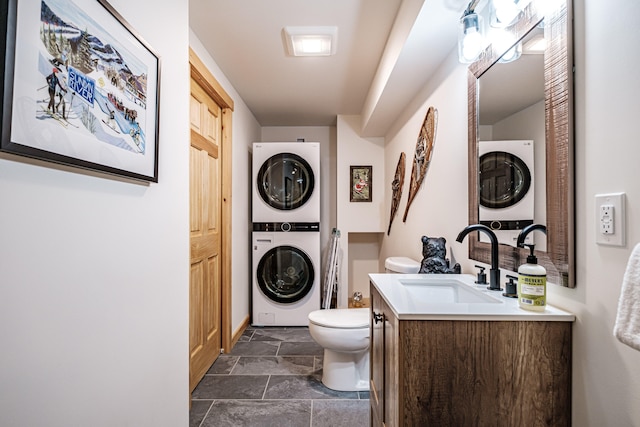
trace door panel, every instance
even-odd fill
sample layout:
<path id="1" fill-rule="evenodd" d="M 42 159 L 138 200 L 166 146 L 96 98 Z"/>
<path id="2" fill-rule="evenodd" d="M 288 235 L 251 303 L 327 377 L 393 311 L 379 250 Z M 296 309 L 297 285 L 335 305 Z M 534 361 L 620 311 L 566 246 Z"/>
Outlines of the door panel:
<path id="1" fill-rule="evenodd" d="M 221 183 L 219 149 L 218 143 L 221 132 L 221 109 L 205 92 L 193 78 L 191 84 L 190 116 L 191 130 L 190 165 L 190 242 L 191 246 L 190 311 L 190 390 L 192 391 L 218 356 L 221 348 L 221 264 L 220 258 L 221 236 L 220 228 L 222 208 L 220 194 Z"/>
<path id="2" fill-rule="evenodd" d="M 202 292 L 204 289 L 202 282 L 204 277 L 201 263 L 191 264 L 190 275 L 190 335 L 189 345 L 190 353 L 190 358 L 192 358 L 202 350 L 202 345 L 203 327 L 202 322 L 198 321 L 203 315 L 199 302 L 203 300 L 203 296 Z"/>

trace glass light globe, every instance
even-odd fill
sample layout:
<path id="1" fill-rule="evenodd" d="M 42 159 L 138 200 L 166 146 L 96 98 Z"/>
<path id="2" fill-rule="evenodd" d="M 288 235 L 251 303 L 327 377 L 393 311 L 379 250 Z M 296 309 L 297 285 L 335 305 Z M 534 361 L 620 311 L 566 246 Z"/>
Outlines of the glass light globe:
<path id="1" fill-rule="evenodd" d="M 461 18 L 458 39 L 458 51 L 459 61 L 463 63 L 470 63 L 474 61 L 486 46 L 486 42 L 483 31 L 482 22 L 482 17 L 474 13 L 470 13 Z"/>

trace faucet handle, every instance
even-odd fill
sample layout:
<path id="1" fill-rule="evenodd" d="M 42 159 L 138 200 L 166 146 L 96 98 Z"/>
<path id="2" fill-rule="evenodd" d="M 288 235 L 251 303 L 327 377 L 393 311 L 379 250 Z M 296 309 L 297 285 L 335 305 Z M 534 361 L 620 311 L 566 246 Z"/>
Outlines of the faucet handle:
<path id="1" fill-rule="evenodd" d="M 487 284 L 486 278 L 485 267 L 483 267 L 479 265 L 476 265 L 474 266 L 480 270 L 477 274 L 477 280 L 474 282 L 477 284 L 481 284 L 479 285 L 486 284 Z"/>
<path id="2" fill-rule="evenodd" d="M 506 276 L 509 280 L 505 285 L 506 290 L 502 295 L 506 297 L 514 298 L 518 298 L 517 291 L 517 283 L 513 282 L 519 278 L 511 275 L 506 275 Z"/>

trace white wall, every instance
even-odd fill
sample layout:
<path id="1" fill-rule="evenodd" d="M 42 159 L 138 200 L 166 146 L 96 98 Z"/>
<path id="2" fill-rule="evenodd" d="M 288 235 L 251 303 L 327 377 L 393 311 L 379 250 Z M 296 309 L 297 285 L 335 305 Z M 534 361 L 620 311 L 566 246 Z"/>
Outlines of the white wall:
<path id="1" fill-rule="evenodd" d="M 340 245 L 340 263 L 338 283 L 338 307 L 347 307 L 348 298 L 356 291 L 362 292 L 368 298 L 368 273 L 380 271 L 378 264 L 379 245 L 369 250 L 363 250 L 363 241 L 371 243 L 378 242 L 385 229 L 385 192 L 386 184 L 384 160 L 384 137 L 360 137 L 361 116 L 340 115 L 337 119 L 337 188 L 335 193 L 337 202 L 337 224 L 341 232 Z M 372 165 L 371 202 L 350 202 L 350 191 L 351 187 L 350 166 L 367 166 Z M 372 233 L 372 235 L 355 236 L 357 234 Z"/>
<path id="2" fill-rule="evenodd" d="M 447 241 L 447 255 L 449 259 L 453 257 L 461 263 L 465 272 L 473 272 L 473 261 L 468 261 L 468 242 L 458 243 L 454 240 L 460 231 L 468 224 L 467 197 L 468 192 L 467 169 L 467 69 L 457 63 L 457 52 L 452 52 L 433 79 L 408 107 L 402 117 L 386 137 L 385 156 L 385 174 L 388 178 L 385 187 L 390 186 L 390 180 L 394 175 L 400 153 L 405 151 L 406 157 L 405 181 L 399 208 L 392 225 L 390 235 L 383 240 L 381 255 L 382 259 L 391 256 L 406 256 L 419 262 L 422 258 L 421 236 L 444 237 Z M 421 125 L 430 106 L 434 107 L 438 114 L 434 149 L 431 162 L 422 185 L 409 210 L 406 223 L 402 221 L 407 203 L 415 147 Z M 388 224 L 391 204 L 391 189 L 386 190 L 384 220 Z"/>
<path id="3" fill-rule="evenodd" d="M 640 426 L 640 353 L 618 342 L 612 334 L 623 275 L 628 258 L 635 244 L 640 242 L 640 227 L 637 220 L 640 216 L 640 182 L 637 171 L 640 148 L 636 126 L 640 88 L 636 74 L 640 66 L 640 58 L 630 47 L 640 44 L 640 32 L 633 19 L 640 14 L 640 3 L 615 0 L 609 2 L 574 2 L 575 29 L 574 34 L 575 52 L 576 237 L 577 284 L 575 290 L 550 285 L 548 291 L 549 302 L 575 313 L 577 317 L 573 330 L 573 351 L 572 424 L 576 426 Z M 381 256 L 402 255 L 419 259 L 419 237 L 423 234 L 444 236 L 453 247 L 456 258 L 463 264 L 463 272 L 473 272 L 473 261 L 467 260 L 467 245 L 454 242 L 457 233 L 467 224 L 467 141 L 466 68 L 449 62 L 412 103 L 386 139 L 385 168 L 387 177 L 393 174 L 400 151 L 405 151 L 410 160 L 419 126 L 428 106 L 432 105 L 439 110 L 438 130 L 433 161 L 406 223 L 401 222 L 401 211 L 394 222 L 390 237 L 384 240 Z M 627 246 L 623 247 L 598 246 L 595 242 L 595 194 L 618 191 L 627 192 Z M 400 206 L 403 211 L 406 201 L 406 186 Z M 387 192 L 386 207 L 391 204 Z"/>
<path id="4" fill-rule="evenodd" d="M 378 137 L 359 137 L 361 116 L 352 116 L 340 115 L 337 120 L 338 147 L 337 162 L 337 188 L 336 192 L 339 227 L 349 232 L 381 232 L 385 230 L 384 215 L 385 174 L 384 167 L 384 138 Z M 350 191 L 351 187 L 350 166 L 372 165 L 371 202 L 350 202 Z"/>
<path id="5" fill-rule="evenodd" d="M 347 281 L 348 285 L 346 298 L 353 298 L 354 292 L 360 292 L 364 298 L 370 298 L 370 294 L 369 290 L 370 286 L 368 274 L 372 273 L 384 271 L 384 260 L 380 260 L 380 254 L 381 244 L 384 233 L 349 233 L 345 236 L 348 240 L 348 258 L 342 261 L 346 264 Z"/>
<path id="6" fill-rule="evenodd" d="M 573 290 L 553 286 L 549 290 L 549 301 L 575 313 L 577 317 L 574 329 L 573 404 L 573 424 L 577 426 L 640 426 L 640 353 L 620 343 L 612 336 L 621 284 L 627 260 L 635 244 L 640 242 L 640 198 L 640 181 L 638 177 L 638 160 L 640 156 L 637 128 L 640 87 L 637 76 L 640 65 L 640 57 L 628 49 L 640 43 L 640 32 L 635 24 L 635 18 L 640 12 L 640 3 L 613 0 L 608 2 L 574 2 L 575 11 L 576 109 L 576 217 L 577 287 Z M 595 242 L 595 209 L 594 194 L 625 191 L 627 195 L 627 247 L 598 246 Z"/>
<path id="7" fill-rule="evenodd" d="M 188 267 L 189 263 L 188 220 L 188 101 L 189 85 L 188 62 L 188 2 L 184 0 L 169 2 L 113 0 L 109 1 L 158 53 L 162 60 L 160 110 L 159 183 L 147 185 L 3 155 L 0 159 L 0 414 L 1 426 L 58 426 L 81 425 L 104 426 L 179 426 L 188 424 Z M 171 22 L 171 32 L 158 22 Z"/>
<path id="8" fill-rule="evenodd" d="M 238 332 L 243 323 L 250 314 L 251 272 L 251 219 L 250 215 L 251 197 L 250 189 L 251 173 L 252 143 L 260 140 L 260 127 L 255 118 L 230 82 L 204 47 L 192 30 L 189 35 L 189 42 L 191 47 L 219 83 L 234 101 L 234 108 L 232 122 L 232 264 L 232 328 L 234 333 Z"/>

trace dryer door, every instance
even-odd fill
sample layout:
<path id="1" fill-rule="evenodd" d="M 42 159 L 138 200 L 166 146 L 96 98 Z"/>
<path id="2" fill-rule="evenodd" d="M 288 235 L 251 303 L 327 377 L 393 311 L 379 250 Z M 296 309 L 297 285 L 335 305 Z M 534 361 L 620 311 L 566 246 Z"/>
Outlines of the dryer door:
<path id="1" fill-rule="evenodd" d="M 258 173 L 257 180 L 258 191 L 262 199 L 271 206 L 280 210 L 293 210 L 305 204 L 310 198 L 314 190 L 314 175 L 311 167 L 308 162 L 298 155 L 291 153 L 280 153 L 271 157 L 263 163 Z"/>
<path id="2" fill-rule="evenodd" d="M 502 151 L 492 151 L 480 156 L 479 167 L 480 204 L 486 208 L 501 209 L 509 207 L 514 205 L 524 198 L 531 186 L 532 175 L 529 169 L 523 160 L 518 156 Z"/>
<path id="3" fill-rule="evenodd" d="M 305 297 L 312 289 L 314 281 L 314 268 L 310 258 L 302 249 L 287 245 L 281 245 L 273 248 L 266 252 L 259 262 L 257 270 L 257 279 L 259 287 L 265 296 L 273 301 L 281 303 L 294 303 Z"/>

